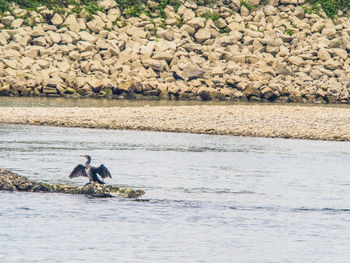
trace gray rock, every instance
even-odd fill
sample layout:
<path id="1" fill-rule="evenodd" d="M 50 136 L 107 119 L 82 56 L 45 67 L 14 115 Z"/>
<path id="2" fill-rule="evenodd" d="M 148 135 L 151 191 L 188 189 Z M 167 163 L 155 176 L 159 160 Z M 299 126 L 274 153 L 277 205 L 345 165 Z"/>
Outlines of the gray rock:
<path id="1" fill-rule="evenodd" d="M 183 14 L 182 17 L 185 22 L 189 21 L 195 18 L 196 16 L 196 14 L 190 9 L 186 9 Z"/>
<path id="2" fill-rule="evenodd" d="M 82 29 L 83 29 L 78 22 L 75 15 L 73 14 L 72 14 L 68 16 L 67 17 L 64 22 L 65 25 L 72 31 L 76 33 L 77 33 Z"/>
<path id="3" fill-rule="evenodd" d="M 202 28 L 200 29 L 196 32 L 194 36 L 197 41 L 201 43 L 211 38 L 211 34 L 210 30 L 209 30 L 205 28 Z"/>
<path id="4" fill-rule="evenodd" d="M 264 6 L 263 10 L 266 16 L 273 16 L 277 14 L 277 12 L 276 8 L 271 5 L 267 5 L 265 6 Z"/>
<path id="5" fill-rule="evenodd" d="M 48 34 L 53 43 L 54 43 L 58 44 L 61 40 L 61 35 L 58 33 L 51 31 L 49 31 Z"/>
<path id="6" fill-rule="evenodd" d="M 41 46 L 45 47 L 47 43 L 46 39 L 43 37 L 36 37 L 38 38 L 34 38 L 32 42 L 33 42 L 33 45 L 40 46 Z"/>
<path id="7" fill-rule="evenodd" d="M 333 39 L 332 39 L 329 45 L 329 48 L 339 48 L 344 49 L 344 50 L 348 48 L 349 50 L 350 48 L 350 41 L 346 39 L 343 37 L 338 37 Z"/>
<path id="8" fill-rule="evenodd" d="M 99 32 L 103 30 L 106 24 L 105 23 L 100 17 L 95 16 L 95 19 L 92 20 L 87 23 L 86 22 L 87 27 L 91 30 L 89 31 L 95 32 Z"/>
<path id="9" fill-rule="evenodd" d="M 15 17 L 11 15 L 9 16 L 5 16 L 0 18 L 1 23 L 5 25 L 10 26 L 15 19 Z"/>
<path id="10" fill-rule="evenodd" d="M 318 53 L 317 54 L 319 59 L 326 61 L 327 60 L 331 58 L 330 54 L 329 53 L 326 49 L 320 49 Z"/>
<path id="11" fill-rule="evenodd" d="M 51 19 L 51 22 L 54 26 L 58 27 L 59 26 L 63 23 L 63 19 L 62 18 L 59 14 L 55 13 Z"/>
<path id="12" fill-rule="evenodd" d="M 204 76 L 205 72 L 203 69 L 196 65 L 188 65 L 181 71 L 176 71 L 176 73 L 187 81 L 189 81 L 197 78 L 201 78 Z"/>
<path id="13" fill-rule="evenodd" d="M 261 93 L 264 98 L 268 100 L 270 100 L 274 98 L 275 97 L 275 93 L 273 91 L 270 87 L 265 87 L 265 88 L 261 90 Z"/>
<path id="14" fill-rule="evenodd" d="M 203 28 L 205 26 L 205 22 L 203 18 L 201 17 L 196 17 L 187 22 L 187 26 L 188 25 L 196 30 L 199 28 Z"/>
<path id="15" fill-rule="evenodd" d="M 328 60 L 324 62 L 324 64 L 325 68 L 329 69 L 334 70 L 341 67 L 341 65 L 339 61 L 336 61 L 332 59 L 328 59 Z"/>
<path id="16" fill-rule="evenodd" d="M 80 52 L 93 51 L 94 49 L 94 45 L 92 43 L 85 41 L 78 41 L 77 43 L 77 47 Z"/>
<path id="17" fill-rule="evenodd" d="M 293 64 L 297 66 L 300 66 L 304 64 L 305 63 L 303 59 L 297 56 L 292 56 L 288 58 L 288 61 Z"/>
<path id="18" fill-rule="evenodd" d="M 85 195 L 96 198 L 116 197 L 129 198 L 136 198 L 144 194 L 144 191 L 141 189 L 135 190 L 127 188 L 126 189 L 122 189 L 116 186 L 108 185 L 103 185 L 96 183 L 87 184 L 83 186 L 76 186 L 60 184 L 49 184 L 40 182 L 32 181 L 25 177 L 20 175 L 16 174 L 4 169 L 0 169 L 0 191 L 19 191 L 30 192 L 53 193 L 78 194 Z"/>
<path id="19" fill-rule="evenodd" d="M 97 39 L 95 38 L 97 37 L 95 37 L 86 31 L 81 31 L 80 33 L 79 31 L 79 35 L 81 39 L 81 40 L 86 41 L 91 43 L 95 43 Z"/>
<path id="20" fill-rule="evenodd" d="M 116 7 L 117 5 L 116 1 L 112 0 L 101 0 L 97 2 L 98 6 L 99 7 L 104 10 L 108 10 Z"/>
<path id="21" fill-rule="evenodd" d="M 14 28 L 20 28 L 23 24 L 24 20 L 21 18 L 17 18 L 19 19 L 15 19 L 11 24 L 11 27 Z"/>

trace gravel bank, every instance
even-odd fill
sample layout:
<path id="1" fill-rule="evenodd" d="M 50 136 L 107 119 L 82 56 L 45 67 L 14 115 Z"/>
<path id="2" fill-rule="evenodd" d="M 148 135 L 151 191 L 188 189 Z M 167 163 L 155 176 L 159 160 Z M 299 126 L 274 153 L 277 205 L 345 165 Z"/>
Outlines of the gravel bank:
<path id="1" fill-rule="evenodd" d="M 12 107 L 1 107 L 0 114 L 0 123 L 46 125 L 76 127 L 97 128 L 143 130 L 213 134 L 220 134 L 242 136 L 270 137 L 328 140 L 339 140 L 346 141 L 350 140 L 350 108 L 340 107 L 297 106 L 283 105 L 236 105 L 232 106 L 172 106 L 150 107 L 124 107 L 102 108 L 52 108 L 34 107 L 30 108 Z"/>

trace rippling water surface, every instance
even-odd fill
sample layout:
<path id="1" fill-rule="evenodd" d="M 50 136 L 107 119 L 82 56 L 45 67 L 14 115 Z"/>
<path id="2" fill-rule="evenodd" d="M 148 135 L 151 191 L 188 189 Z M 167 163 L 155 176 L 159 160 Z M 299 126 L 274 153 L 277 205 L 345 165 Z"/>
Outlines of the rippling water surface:
<path id="1" fill-rule="evenodd" d="M 67 176 L 75 165 L 84 161 L 80 154 L 90 154 L 93 158 L 93 164 L 98 165 L 102 162 L 112 171 L 113 178 L 108 183 L 137 188 L 142 187 L 146 192 L 141 201 L 114 199 L 92 199 L 82 196 L 58 194 L 16 193 L 0 192 L 0 262 L 264 262 L 349 262 L 350 250 L 350 181 L 349 172 L 350 146 L 349 142 L 331 142 L 254 138 L 150 132 L 124 131 L 28 126 L 0 125 L 0 167 L 9 169 L 31 179 L 54 183 L 60 182 L 83 185 L 86 181 L 83 177 L 71 181 Z"/>

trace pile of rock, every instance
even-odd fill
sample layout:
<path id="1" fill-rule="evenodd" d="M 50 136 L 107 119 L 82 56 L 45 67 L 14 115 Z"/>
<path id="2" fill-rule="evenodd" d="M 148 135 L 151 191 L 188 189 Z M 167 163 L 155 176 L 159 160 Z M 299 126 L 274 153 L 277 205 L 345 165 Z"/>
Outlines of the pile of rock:
<path id="1" fill-rule="evenodd" d="M 128 18 L 122 14 L 113 0 L 101 0 L 98 5 L 105 11 L 100 11 L 90 19 L 85 13 L 72 13 L 62 16 L 44 8 L 38 13 L 34 13 L 32 17 L 41 23 L 33 27 L 25 26 L 20 15 L 24 11 L 16 8 L 17 19 L 9 13 L 0 18 L 0 53 L 0 96 L 78 96 L 147 99 L 260 101 L 334 103 L 348 103 L 350 86 L 350 19 L 345 16 L 339 17 L 336 24 L 330 19 L 314 14 L 306 14 L 303 8 L 295 5 L 301 1 L 287 0 L 272 0 L 266 5 L 260 5 L 259 0 L 250 2 L 257 7 L 250 10 L 238 0 L 225 3 L 219 1 L 211 7 L 203 7 L 187 1 L 175 11 L 170 5 L 165 8 L 166 19 L 158 18 L 152 19 L 145 15 Z M 210 18 L 212 14 L 218 14 L 218 19 Z"/>
<path id="2" fill-rule="evenodd" d="M 0 191 L 16 191 L 33 192 L 56 193 L 83 194 L 89 196 L 102 198 L 107 197 L 111 197 L 116 196 L 126 198 L 136 198 L 144 194 L 144 190 L 122 189 L 116 186 L 108 186 L 102 185 L 95 183 L 87 184 L 83 187 L 60 184 L 49 184 L 33 181 L 31 181 L 27 178 L 11 172 L 5 169 L 0 169 Z"/>

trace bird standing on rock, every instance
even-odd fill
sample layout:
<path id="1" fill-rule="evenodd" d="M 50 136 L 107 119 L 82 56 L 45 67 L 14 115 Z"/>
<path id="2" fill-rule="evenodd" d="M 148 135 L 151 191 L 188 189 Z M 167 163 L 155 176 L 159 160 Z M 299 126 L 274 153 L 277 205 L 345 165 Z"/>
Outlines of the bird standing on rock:
<path id="1" fill-rule="evenodd" d="M 85 166 L 81 164 L 77 165 L 73 170 L 69 176 L 71 178 L 78 177 L 80 176 L 89 177 L 89 183 L 95 182 L 94 183 L 104 184 L 103 179 L 108 177 L 112 178 L 111 174 L 107 168 L 102 164 L 98 167 L 94 167 L 90 165 L 91 159 L 92 158 L 88 155 L 84 155 L 83 157 L 87 159 Z M 98 176 L 99 175 L 100 175 L 102 179 L 101 181 Z"/>

